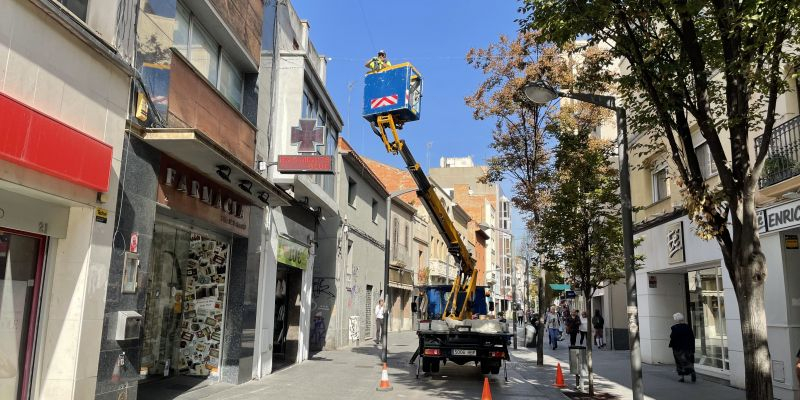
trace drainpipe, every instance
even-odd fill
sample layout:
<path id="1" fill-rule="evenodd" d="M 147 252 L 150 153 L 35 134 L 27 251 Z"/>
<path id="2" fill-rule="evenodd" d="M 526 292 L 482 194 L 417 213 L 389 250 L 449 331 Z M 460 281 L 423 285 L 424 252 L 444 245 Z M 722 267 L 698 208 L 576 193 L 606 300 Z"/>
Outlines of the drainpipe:
<path id="1" fill-rule="evenodd" d="M 281 52 L 279 48 L 279 5 L 283 4 L 284 0 L 275 0 L 275 16 L 273 26 L 272 61 L 270 81 L 271 80 L 270 108 L 269 113 L 267 138 L 267 164 L 269 169 L 271 163 L 274 162 L 274 152 L 273 137 L 277 128 L 277 121 L 275 121 L 275 111 L 277 107 L 278 85 L 278 81 L 279 61 Z M 273 180 L 268 168 L 266 174 L 269 180 Z"/>

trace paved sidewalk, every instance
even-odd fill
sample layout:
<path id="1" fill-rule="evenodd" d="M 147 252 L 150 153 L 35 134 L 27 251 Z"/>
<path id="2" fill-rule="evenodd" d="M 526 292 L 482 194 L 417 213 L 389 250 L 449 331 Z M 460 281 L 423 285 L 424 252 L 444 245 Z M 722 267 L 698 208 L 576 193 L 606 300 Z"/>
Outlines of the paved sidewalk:
<path id="1" fill-rule="evenodd" d="M 645 399 L 672 400 L 706 399 L 723 400 L 745 400 L 745 391 L 732 387 L 716 378 L 708 377 L 698 374 L 696 383 L 681 383 L 673 365 L 657 365 L 643 364 L 643 383 L 645 391 Z M 631 399 L 630 353 L 626 351 L 614 351 L 594 349 L 592 353 L 596 397 L 604 399 Z M 529 383 L 553 385 L 556 364 L 560 362 L 569 389 L 575 390 L 575 377 L 569 374 L 569 341 L 560 341 L 557 350 L 551 350 L 545 337 L 544 366 L 536 366 L 536 348 L 520 348 L 514 352 L 515 359 L 527 367 Z"/>
<path id="2" fill-rule="evenodd" d="M 360 346 L 318 353 L 310 360 L 274 373 L 260 380 L 240 385 L 216 384 L 196 389 L 178 396 L 178 400 L 241 400 L 274 398 L 291 399 L 463 399 L 480 398 L 483 385 L 483 376 L 478 368 L 472 365 L 457 366 L 450 363 L 441 367 L 440 372 L 430 377 L 416 377 L 416 366 L 407 364 L 417 344 L 414 331 L 389 334 L 389 378 L 394 391 L 376 392 L 381 372 L 380 349 L 371 342 Z M 536 349 L 527 349 L 520 340 L 518 350 L 512 350 L 512 360 L 507 364 L 508 382 L 503 381 L 503 373 L 489 376 L 493 399 L 552 399 L 565 400 L 574 387 L 574 377 L 568 374 L 568 354 L 566 342 L 560 342 L 558 350 L 545 349 L 545 366 L 536 366 Z M 644 365 L 645 399 L 672 400 L 704 399 L 725 400 L 745 399 L 744 392 L 700 375 L 697 383 L 679 383 L 673 367 L 665 365 Z M 603 399 L 630 399 L 629 353 L 624 351 L 608 351 L 594 350 L 595 388 Z M 569 388 L 563 392 L 553 387 L 556 362 L 560 362 Z"/>
<path id="3" fill-rule="evenodd" d="M 259 380 L 236 386 L 223 384 L 211 385 L 185 393 L 176 398 L 182 400 L 234 400 L 278 398 L 285 399 L 465 399 L 480 398 L 483 386 L 483 376 L 475 365 L 460 366 L 449 363 L 441 367 L 440 372 L 431 377 L 416 377 L 416 365 L 409 365 L 408 361 L 416 348 L 417 340 L 414 331 L 389 334 L 389 377 L 393 390 L 389 392 L 376 392 L 381 373 L 380 349 L 371 342 L 365 345 L 333 351 L 323 351 L 316 354 L 312 359 L 277 372 Z M 503 374 L 489 376 L 493 399 L 554 399 L 563 400 L 568 399 L 551 385 L 541 386 L 530 384 L 512 362 L 508 367 L 509 383 L 504 382 Z"/>

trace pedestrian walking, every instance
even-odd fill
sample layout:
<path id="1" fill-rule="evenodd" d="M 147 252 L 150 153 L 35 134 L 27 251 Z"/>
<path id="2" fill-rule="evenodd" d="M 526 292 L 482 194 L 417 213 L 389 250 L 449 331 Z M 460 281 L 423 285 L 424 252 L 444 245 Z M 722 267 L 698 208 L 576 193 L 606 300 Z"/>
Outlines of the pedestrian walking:
<path id="1" fill-rule="evenodd" d="M 563 341 L 565 339 L 564 334 L 568 332 L 566 332 L 566 322 L 568 318 L 569 318 L 571 314 L 568 306 L 564 301 L 561 305 L 561 310 L 559 314 L 560 326 L 560 336 L 559 341 Z"/>
<path id="2" fill-rule="evenodd" d="M 549 344 L 553 350 L 557 349 L 558 342 L 559 336 L 559 318 L 556 312 L 556 308 L 554 305 L 546 315 L 545 320 L 545 327 L 548 331 L 549 335 Z"/>
<path id="3" fill-rule="evenodd" d="M 598 348 L 604 348 L 606 344 L 605 343 L 603 335 L 604 325 L 604 320 L 599 310 L 595 310 L 594 316 L 592 320 L 592 324 L 594 329 L 594 341 Z"/>
<path id="4" fill-rule="evenodd" d="M 385 312 L 384 301 L 383 299 L 380 299 L 375 307 L 375 314 L 376 328 L 375 343 L 381 343 L 383 338 L 383 324 Z"/>
<path id="5" fill-rule="evenodd" d="M 574 310 L 570 316 L 565 320 L 565 324 L 566 332 L 569 336 L 570 340 L 570 346 L 575 346 L 576 342 L 577 336 L 579 332 L 581 322 L 579 317 L 578 310 Z"/>
<path id="6" fill-rule="evenodd" d="M 584 340 L 586 339 L 588 330 L 588 315 L 586 311 L 585 311 L 581 313 L 579 330 L 580 332 L 580 345 L 583 346 L 584 344 Z"/>
<path id="7" fill-rule="evenodd" d="M 676 365 L 677 372 L 680 377 L 679 381 L 684 382 L 684 375 L 691 375 L 692 382 L 696 382 L 696 374 L 694 370 L 694 364 L 695 336 L 690 326 L 685 323 L 683 314 L 678 312 L 673 315 L 676 324 L 671 327 L 670 341 L 669 345 L 672 349 Z"/>

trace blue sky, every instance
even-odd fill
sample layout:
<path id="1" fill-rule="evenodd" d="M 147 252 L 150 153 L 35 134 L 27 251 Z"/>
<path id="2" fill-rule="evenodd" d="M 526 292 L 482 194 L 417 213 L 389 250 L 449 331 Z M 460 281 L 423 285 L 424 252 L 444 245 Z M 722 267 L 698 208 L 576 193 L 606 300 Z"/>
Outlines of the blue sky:
<path id="1" fill-rule="evenodd" d="M 401 132 L 420 164 L 427 170 L 428 166 L 437 167 L 440 156 L 471 156 L 480 164 L 493 152 L 489 147 L 493 121 L 476 121 L 464 101 L 484 78 L 483 74 L 466 63 L 465 56 L 471 47 L 484 47 L 497 41 L 501 34 L 512 36 L 516 34 L 519 2 L 511 0 L 490 1 L 482 0 L 412 0 L 391 2 L 358 0 L 294 0 L 293 4 L 300 18 L 309 20 L 311 39 L 319 52 L 330 58 L 328 64 L 327 87 L 346 125 L 342 134 L 360 154 L 397 167 L 403 167 L 401 158 L 387 153 L 362 116 L 364 63 L 380 49 L 384 49 L 393 64 L 409 61 L 417 67 L 424 79 L 424 88 L 421 121 L 407 124 Z M 524 231 L 518 214 L 512 222 L 515 238 Z M 506 193 L 510 198 L 509 182 L 502 184 Z"/>

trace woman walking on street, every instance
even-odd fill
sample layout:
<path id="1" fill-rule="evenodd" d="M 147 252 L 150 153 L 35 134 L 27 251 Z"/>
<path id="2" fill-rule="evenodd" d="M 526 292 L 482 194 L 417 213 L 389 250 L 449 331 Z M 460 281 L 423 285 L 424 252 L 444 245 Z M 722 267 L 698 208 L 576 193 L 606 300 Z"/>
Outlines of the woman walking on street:
<path id="1" fill-rule="evenodd" d="M 670 341 L 669 345 L 672 349 L 676 365 L 677 372 L 680 377 L 679 381 L 684 382 L 684 375 L 691 375 L 692 382 L 696 382 L 696 374 L 694 370 L 694 360 L 695 338 L 692 330 L 690 326 L 684 322 L 684 316 L 680 313 L 676 313 L 672 316 L 677 323 L 671 327 Z"/>
<path id="2" fill-rule="evenodd" d="M 549 342 L 550 346 L 553 350 L 557 349 L 559 332 L 559 321 L 555 306 L 554 305 L 546 315 L 545 320 L 545 327 L 547 328 L 549 336 Z"/>
<path id="3" fill-rule="evenodd" d="M 581 322 L 578 310 L 574 310 L 565 322 L 566 327 L 566 331 L 569 335 L 570 339 L 570 346 L 575 346 L 578 333 L 579 333 Z"/>
<path id="4" fill-rule="evenodd" d="M 584 340 L 586 339 L 588 330 L 588 315 L 586 311 L 585 311 L 581 313 L 579 331 L 580 329 L 580 345 L 584 345 Z"/>
<path id="5" fill-rule="evenodd" d="M 600 313 L 600 310 L 595 310 L 594 316 L 592 320 L 592 324 L 594 329 L 594 341 L 598 348 L 604 348 L 605 344 L 603 336 L 604 323 L 604 319 Z"/>

